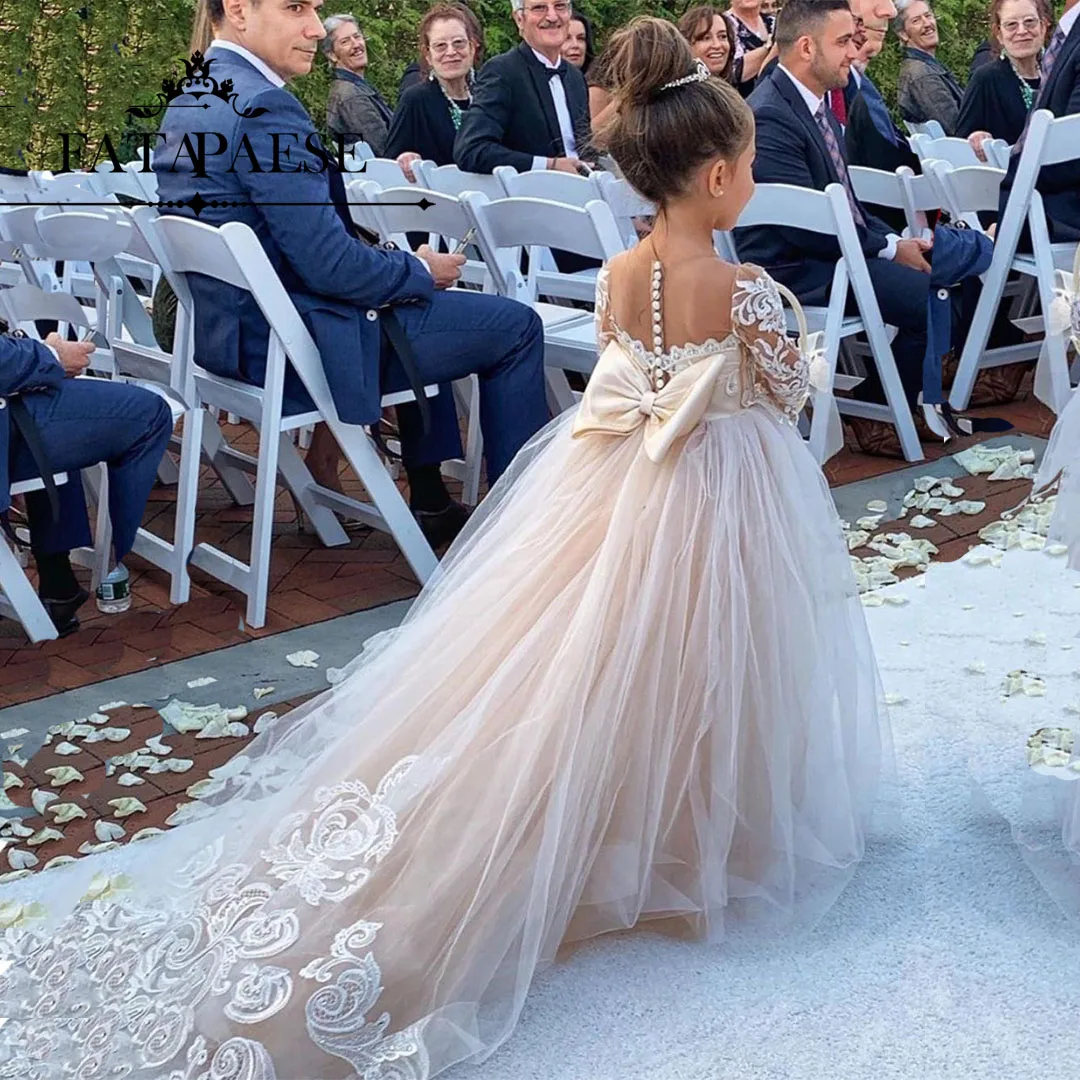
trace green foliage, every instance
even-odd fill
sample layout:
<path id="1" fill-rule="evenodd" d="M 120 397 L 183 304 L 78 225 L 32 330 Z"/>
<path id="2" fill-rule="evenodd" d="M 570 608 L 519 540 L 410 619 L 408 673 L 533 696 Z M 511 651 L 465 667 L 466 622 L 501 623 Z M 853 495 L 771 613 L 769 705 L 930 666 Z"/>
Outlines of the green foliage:
<path id="1" fill-rule="evenodd" d="M 154 130 L 154 121 L 135 121 L 126 113 L 130 105 L 154 103 L 163 78 L 181 73 L 180 61 L 187 53 L 195 0 L 0 0 L 0 106 L 0 147 L 0 166 L 59 169 L 61 162 L 60 132 L 83 133 L 92 154 L 106 132 L 114 142 L 139 130 Z M 428 0 L 374 0 L 361 7 L 329 0 L 325 12 L 353 10 L 359 18 L 368 39 L 371 62 L 369 76 L 392 102 L 401 73 L 417 54 L 416 29 Z M 942 41 L 939 56 L 964 82 L 975 47 L 986 35 L 985 0 L 941 0 L 936 6 Z M 687 6 L 686 0 L 589 0 L 585 10 L 596 23 L 601 40 L 636 14 L 651 13 L 673 18 Z M 472 0 L 485 29 L 488 56 L 510 48 L 518 39 L 507 0 Z M 319 125 L 324 121 L 330 70 L 320 57 L 315 70 L 293 86 Z M 869 70 L 878 84 L 891 99 L 901 52 L 890 34 L 890 44 Z M 123 159 L 131 155 L 132 142 L 115 146 Z"/>

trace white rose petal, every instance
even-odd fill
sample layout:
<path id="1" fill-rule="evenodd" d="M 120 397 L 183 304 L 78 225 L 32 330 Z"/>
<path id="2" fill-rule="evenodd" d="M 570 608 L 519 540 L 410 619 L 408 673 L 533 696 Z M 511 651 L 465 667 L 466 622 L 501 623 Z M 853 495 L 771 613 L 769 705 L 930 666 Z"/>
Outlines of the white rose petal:
<path id="1" fill-rule="evenodd" d="M 34 831 L 31 827 L 23 825 L 21 821 L 15 820 L 10 820 L 3 830 L 4 832 L 14 837 L 23 839 L 32 835 Z"/>
<path id="2" fill-rule="evenodd" d="M 38 846 L 42 844 L 64 839 L 64 833 L 58 829 L 48 826 L 39 830 L 26 840 L 27 846 Z"/>
<path id="3" fill-rule="evenodd" d="M 99 712 L 106 713 L 112 710 L 128 706 L 125 701 L 112 702 L 99 706 Z"/>
<path id="4" fill-rule="evenodd" d="M 909 524 L 912 528 L 921 529 L 928 529 L 934 527 L 937 523 L 934 519 L 921 514 L 917 514 L 911 517 Z"/>
<path id="5" fill-rule="evenodd" d="M 74 856 L 68 855 L 55 856 L 45 863 L 42 869 L 47 870 L 60 866 L 76 862 L 77 860 Z"/>
<path id="6" fill-rule="evenodd" d="M 23 728 L 14 728 L 0 733 L 0 738 L 5 739 L 15 739 L 30 734 L 29 729 Z"/>
<path id="7" fill-rule="evenodd" d="M 126 832 L 124 827 L 114 822 L 100 819 L 94 822 L 94 833 L 98 840 L 102 842 L 110 842 L 117 841 L 124 837 Z"/>
<path id="8" fill-rule="evenodd" d="M 3 772 L 3 790 L 6 791 L 11 788 L 24 786 L 24 781 L 14 773 Z"/>
<path id="9" fill-rule="evenodd" d="M 50 786 L 55 787 L 63 787 L 70 783 L 83 781 L 85 778 L 80 771 L 70 766 L 60 766 L 44 770 L 46 775 L 50 777 Z"/>
<path id="10" fill-rule="evenodd" d="M 72 820 L 86 818 L 88 813 L 79 805 L 75 803 L 58 803 L 48 807 L 48 812 L 53 815 L 55 823 L 60 824 L 64 824 Z"/>
<path id="11" fill-rule="evenodd" d="M 320 655 L 312 650 L 300 650 L 286 656 L 286 661 L 291 665 L 295 667 L 317 668 Z"/>
<path id="12" fill-rule="evenodd" d="M 148 769 L 149 774 L 159 774 L 167 772 L 179 773 L 187 771 L 193 767 L 194 763 L 193 759 L 173 758 L 167 759 L 155 759 Z"/>
<path id="13" fill-rule="evenodd" d="M 31 852 L 18 849 L 12 849 L 7 852 L 7 860 L 12 869 L 17 871 L 29 869 L 37 865 L 39 861 L 37 856 Z"/>
<path id="14" fill-rule="evenodd" d="M 107 727 L 96 729 L 84 739 L 86 743 L 95 743 L 104 741 L 117 742 L 121 742 L 130 737 L 132 731 L 128 728 Z"/>
<path id="15" fill-rule="evenodd" d="M 50 802 L 59 800 L 59 796 L 57 793 L 38 788 L 33 791 L 31 795 L 31 803 L 38 814 L 44 814 L 46 808 Z"/>
<path id="16" fill-rule="evenodd" d="M 277 719 L 277 714 L 271 711 L 263 714 L 257 719 L 253 727 L 253 731 L 257 734 L 263 733 L 271 723 Z"/>
<path id="17" fill-rule="evenodd" d="M 116 841 L 106 841 L 98 844 L 94 844 L 86 841 L 77 849 L 80 854 L 87 855 L 99 854 L 103 852 L 112 850 L 120 846 Z"/>
<path id="18" fill-rule="evenodd" d="M 883 606 L 884 602 L 881 596 L 876 593 L 864 593 L 861 597 L 862 603 L 864 607 L 879 607 Z"/>
<path id="19" fill-rule="evenodd" d="M 206 676 L 194 679 L 187 682 L 187 688 L 193 689 L 211 685 L 217 682 L 217 678 L 210 676 Z"/>
<path id="20" fill-rule="evenodd" d="M 1045 546 L 1045 553 L 1051 556 L 1058 557 L 1067 554 L 1068 548 L 1065 544 L 1056 543 Z"/>
<path id="21" fill-rule="evenodd" d="M 335 685 L 341 682 L 345 679 L 346 675 L 345 669 L 327 667 L 326 674 L 327 682 L 331 685 Z"/>
<path id="22" fill-rule="evenodd" d="M 884 514 L 888 509 L 887 503 L 884 500 L 870 500 L 866 505 L 866 509 L 871 513 L 878 514 Z"/>
<path id="23" fill-rule="evenodd" d="M 275 691 L 276 687 L 272 686 L 263 686 L 253 688 L 253 695 L 256 700 L 259 700 L 271 694 Z"/>
<path id="24" fill-rule="evenodd" d="M 165 830 L 155 827 L 147 827 L 137 832 L 130 838 L 131 842 L 135 842 L 147 839 L 153 836 L 164 834 Z"/>
<path id="25" fill-rule="evenodd" d="M 145 812 L 147 808 L 141 801 L 133 797 L 123 797 L 121 798 L 108 801 L 108 805 L 114 807 L 114 811 L 113 816 L 117 818 L 123 818 L 133 814 Z"/>
<path id="26" fill-rule="evenodd" d="M 63 741 L 54 748 L 55 753 L 62 756 L 68 756 L 78 754 L 82 752 L 80 748 L 67 741 Z"/>
<path id="27" fill-rule="evenodd" d="M 118 785 L 123 786 L 136 786 L 145 784 L 146 780 L 130 772 L 127 772 L 120 775 L 117 780 Z"/>

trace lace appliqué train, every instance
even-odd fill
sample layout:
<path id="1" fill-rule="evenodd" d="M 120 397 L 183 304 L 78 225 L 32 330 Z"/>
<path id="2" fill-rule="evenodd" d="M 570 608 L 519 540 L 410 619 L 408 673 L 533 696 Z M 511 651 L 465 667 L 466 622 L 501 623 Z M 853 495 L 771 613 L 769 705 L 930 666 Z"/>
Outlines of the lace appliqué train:
<path id="1" fill-rule="evenodd" d="M 177 911 L 135 906 L 120 897 L 83 903 L 58 930 L 44 935 L 31 928 L 8 928 L 0 942 L 0 967 L 10 967 L 0 984 L 4 1000 L 20 1000 L 28 1009 L 0 1028 L 0 1044 L 9 1052 L 0 1070 L 2 1080 L 52 1080 L 53 1076 L 120 1077 L 166 1068 L 186 1049 L 186 1066 L 166 1073 L 168 1080 L 275 1080 L 270 1052 L 257 1040 L 236 1036 L 221 1043 L 211 1056 L 206 1038 L 195 1034 L 195 1011 L 207 998 L 228 996 L 220 1011 L 234 1024 L 257 1025 L 280 1013 L 296 993 L 297 979 L 317 984 L 304 1006 L 309 1039 L 326 1053 L 345 1060 L 363 1077 L 422 1080 L 429 1072 L 418 1024 L 388 1036 L 389 1014 L 368 1018 L 382 991 L 381 972 L 373 948 L 381 925 L 360 920 L 337 932 L 327 953 L 296 971 L 268 962 L 291 948 L 301 936 L 298 909 L 280 904 L 291 897 L 311 907 L 342 901 L 356 892 L 394 845 L 399 831 L 387 798 L 416 761 L 412 756 L 398 763 L 373 791 L 354 779 L 315 791 L 310 810 L 290 815 L 279 824 L 262 853 L 267 881 L 251 880 L 254 865 L 222 864 L 225 848 L 222 839 L 204 849 L 177 873 Z M 183 898 L 198 895 L 201 903 L 184 915 Z M 69 1063 L 62 1072 L 49 1065 L 50 1059 Z"/>

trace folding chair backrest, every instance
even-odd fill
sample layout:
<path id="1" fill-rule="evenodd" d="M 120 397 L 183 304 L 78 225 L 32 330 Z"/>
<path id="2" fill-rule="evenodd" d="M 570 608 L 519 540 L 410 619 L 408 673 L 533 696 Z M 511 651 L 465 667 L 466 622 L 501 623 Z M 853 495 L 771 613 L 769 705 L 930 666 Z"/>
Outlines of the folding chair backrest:
<path id="1" fill-rule="evenodd" d="M 978 217 L 979 212 L 996 212 L 998 208 L 1000 187 L 1005 175 L 1004 171 L 987 165 L 983 165 L 954 168 L 944 161 L 930 161 L 925 164 L 927 178 L 939 188 L 944 206 L 955 220 L 963 220 L 969 227 L 983 229 Z"/>
<path id="2" fill-rule="evenodd" d="M 145 192 L 134 171 L 125 166 L 120 172 L 113 171 L 111 164 L 106 162 L 99 165 L 95 172 L 88 177 L 88 185 L 101 196 L 120 195 L 135 199 L 146 199 Z"/>
<path id="3" fill-rule="evenodd" d="M 466 192 L 480 192 L 493 201 L 505 198 L 505 190 L 500 180 L 493 175 L 464 172 L 455 165 L 435 166 L 421 162 L 421 175 L 424 186 L 445 194 L 460 196 Z"/>
<path id="4" fill-rule="evenodd" d="M 99 174 L 80 172 L 60 174 L 42 182 L 42 191 L 38 198 L 39 203 L 46 202 L 54 204 L 116 202 L 115 197 L 109 194 L 100 192 L 93 186 Z"/>
<path id="5" fill-rule="evenodd" d="M 932 139 L 939 139 L 945 137 L 945 133 L 943 128 L 939 122 L 935 120 L 931 120 L 923 123 L 916 123 L 904 121 L 905 126 L 911 135 L 926 135 Z"/>
<path id="6" fill-rule="evenodd" d="M 983 149 L 988 164 L 1007 171 L 1011 150 L 1011 146 L 1003 139 L 990 139 L 983 142 Z"/>
<path id="7" fill-rule="evenodd" d="M 357 189 L 366 202 L 376 207 L 375 216 L 380 225 L 379 232 L 386 239 L 412 232 L 430 234 L 452 242 L 463 240 L 472 225 L 470 216 L 458 198 L 415 186 L 403 186 L 384 188 L 372 183 L 350 184 L 350 189 Z M 429 205 L 418 205 L 422 199 Z"/>
<path id="8" fill-rule="evenodd" d="M 46 258 L 38 252 L 41 243 L 41 238 L 37 228 L 36 216 L 41 206 L 30 204 L 8 206 L 0 209 L 0 238 L 18 246 L 25 256 L 32 258 Z"/>
<path id="9" fill-rule="evenodd" d="M 68 293 L 59 291 L 50 292 L 28 283 L 22 283 L 0 290 L 0 308 L 9 324 L 18 326 L 34 339 L 40 337 L 35 325 L 36 321 L 50 321 L 78 326 L 84 329 L 90 329 L 90 323 L 86 313 L 75 297 Z"/>
<path id="10" fill-rule="evenodd" d="M 857 197 L 861 202 L 894 209 L 904 209 L 904 199 L 901 181 L 897 173 L 865 167 L 851 166 L 848 171 L 853 188 Z"/>
<path id="11" fill-rule="evenodd" d="M 521 173 L 509 166 L 499 166 L 494 171 L 494 175 L 503 186 L 505 196 L 543 199 L 583 208 L 591 199 L 602 198 L 592 178 L 555 171 L 533 171 Z"/>
<path id="12" fill-rule="evenodd" d="M 1080 113 L 1055 119 L 1049 123 L 1041 156 L 1041 165 L 1045 166 L 1057 164 L 1068 161 L 1075 161 L 1080 153 Z"/>
<path id="13" fill-rule="evenodd" d="M 373 157 L 362 161 L 350 170 L 349 177 L 353 182 L 362 181 L 372 181 L 383 187 L 398 187 L 408 182 L 401 168 L 395 160 Z"/>
<path id="14" fill-rule="evenodd" d="M 633 219 L 655 216 L 656 206 L 638 193 L 626 180 L 606 171 L 597 171 L 591 176 L 601 196 L 611 209 L 625 241 L 629 247 L 637 241 L 637 234 Z"/>
<path id="15" fill-rule="evenodd" d="M 974 150 L 966 139 L 951 137 L 932 138 L 925 137 L 913 140 L 914 150 L 921 160 L 944 160 L 957 167 L 980 164 L 979 160 Z"/>
<path id="16" fill-rule="evenodd" d="M 345 160 L 347 168 L 352 163 L 357 164 L 365 160 L 369 160 L 375 157 L 374 153 L 369 144 L 364 141 L 359 141 L 346 149 L 345 154 Z"/>
<path id="17" fill-rule="evenodd" d="M 93 262 L 115 257 L 127 249 L 135 232 L 132 222 L 122 211 L 113 211 L 107 208 L 77 210 L 68 210 L 64 208 L 42 207 L 36 211 L 35 224 L 42 243 L 38 250 L 48 258 Z"/>
<path id="18" fill-rule="evenodd" d="M 758 184 L 753 195 L 741 214 L 737 224 L 739 228 L 757 226 L 793 226 L 809 231 L 826 235 L 837 235 L 838 226 L 834 209 L 829 193 L 787 184 Z"/>
<path id="19" fill-rule="evenodd" d="M 29 174 L 23 176 L 0 174 L 0 200 L 11 203 L 18 202 L 26 202 L 40 193 L 40 189 L 33 175 Z"/>

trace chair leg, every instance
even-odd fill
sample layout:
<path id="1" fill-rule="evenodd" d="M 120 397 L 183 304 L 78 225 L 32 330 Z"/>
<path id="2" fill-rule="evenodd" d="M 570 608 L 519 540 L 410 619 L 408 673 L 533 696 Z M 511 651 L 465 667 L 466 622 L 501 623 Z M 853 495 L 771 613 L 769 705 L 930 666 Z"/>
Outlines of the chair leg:
<path id="1" fill-rule="evenodd" d="M 426 583 L 438 566 L 438 561 L 420 527 L 363 429 L 334 420 L 328 421 L 340 447 L 362 483 L 421 584 Z"/>
<path id="2" fill-rule="evenodd" d="M 995 251 L 994 262 L 987 274 L 967 335 L 949 397 L 949 403 L 954 410 L 961 411 L 967 408 L 988 342 L 994 317 L 1002 300 L 1012 254 L 1000 249 Z"/>
<path id="3" fill-rule="evenodd" d="M 312 493 L 316 485 L 304 460 L 300 455 L 289 434 L 282 433 L 279 445 L 278 469 L 284 483 L 288 487 L 300 508 L 311 522 L 322 544 L 329 547 L 346 545 L 349 538 L 333 511 L 312 498 Z"/>
<path id="4" fill-rule="evenodd" d="M 558 415 L 575 406 L 577 401 L 570 387 L 565 373 L 561 368 L 545 367 L 545 379 L 548 402 L 553 414 Z"/>
<path id="5" fill-rule="evenodd" d="M 94 546 L 90 563 L 92 574 L 91 586 L 94 590 L 110 572 L 112 556 L 112 531 L 111 520 L 108 509 L 108 471 L 105 463 L 83 470 L 83 485 L 96 507 L 94 537 Z"/>
<path id="6" fill-rule="evenodd" d="M 170 590 L 170 601 L 175 604 L 185 603 L 190 597 L 190 579 L 188 560 L 193 549 L 201 459 L 205 428 L 212 427 L 220 434 L 216 424 L 205 425 L 206 415 L 203 408 L 197 406 L 185 414 L 175 514 Z M 250 488 L 250 484 L 244 476 L 245 484 Z"/>
<path id="7" fill-rule="evenodd" d="M 265 625 L 268 588 L 278 469 L 279 448 L 283 437 L 280 432 L 265 428 L 259 432 L 258 466 L 255 489 L 255 502 L 247 593 L 246 621 L 249 626 L 257 629 Z"/>
<path id="8" fill-rule="evenodd" d="M 1043 341 L 1036 369 L 1033 389 L 1036 397 L 1049 407 L 1055 414 L 1060 414 L 1067 402 L 1071 391 L 1071 383 L 1065 336 L 1050 333 L 1047 325 L 1047 332 Z M 1048 323 L 1051 306 L 1055 298 L 1052 280 L 1044 280 L 1044 275 L 1040 273 L 1038 279 L 1039 296 L 1045 321 Z"/>
<path id="9" fill-rule="evenodd" d="M 237 506 L 252 506 L 255 499 L 255 491 L 247 474 L 229 460 L 230 447 L 223 435 L 214 414 L 218 410 L 209 410 L 213 422 L 202 424 L 202 450 Z"/>
<path id="10" fill-rule="evenodd" d="M 462 502 L 469 507 L 475 507 L 479 500 L 479 490 L 483 453 L 483 436 L 480 421 L 480 390 L 478 377 L 472 376 L 468 381 L 469 402 L 468 407 L 468 423 L 465 456 L 466 473 L 463 483 Z"/>
<path id="11" fill-rule="evenodd" d="M 4 537 L 0 535 L 0 586 L 8 605 L 33 643 L 56 639 L 57 631 L 29 580 Z"/>

